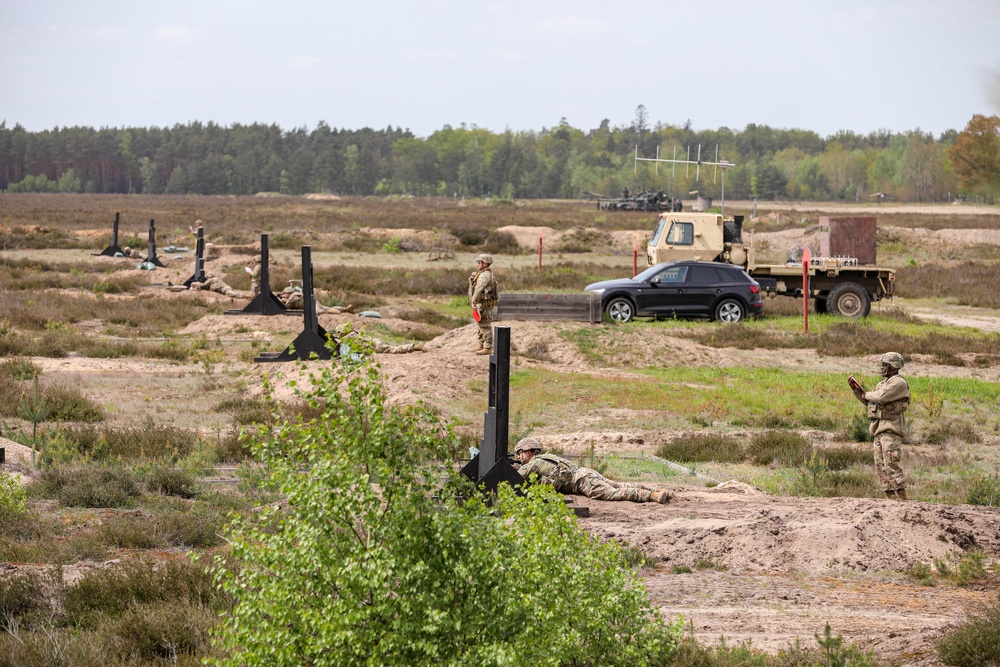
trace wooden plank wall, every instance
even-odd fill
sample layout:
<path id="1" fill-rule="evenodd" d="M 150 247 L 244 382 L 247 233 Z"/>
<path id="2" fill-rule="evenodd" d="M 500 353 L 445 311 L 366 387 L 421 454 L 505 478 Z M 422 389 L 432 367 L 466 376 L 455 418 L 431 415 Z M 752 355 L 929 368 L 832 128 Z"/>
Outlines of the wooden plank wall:
<path id="1" fill-rule="evenodd" d="M 601 298 L 595 293 L 569 294 L 521 293 L 501 293 L 494 320 L 577 321 L 600 323 L 602 319 Z"/>

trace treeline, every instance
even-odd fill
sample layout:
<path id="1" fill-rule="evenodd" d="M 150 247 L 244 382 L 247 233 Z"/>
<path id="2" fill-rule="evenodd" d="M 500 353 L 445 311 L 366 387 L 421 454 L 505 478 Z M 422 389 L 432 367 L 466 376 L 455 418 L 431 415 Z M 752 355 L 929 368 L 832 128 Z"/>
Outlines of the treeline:
<path id="1" fill-rule="evenodd" d="M 350 130 L 333 128 L 322 122 L 312 131 L 261 124 L 224 126 L 194 122 L 169 128 L 104 128 L 70 127 L 34 132 L 0 123 L 0 189 L 10 192 L 59 192 L 244 195 L 270 191 L 293 195 L 317 192 L 358 195 L 397 194 L 518 198 L 577 198 L 587 192 L 616 195 L 624 189 L 662 191 L 672 196 L 684 196 L 693 189 L 718 198 L 723 186 L 722 171 L 707 165 L 692 165 L 640 162 L 636 171 L 634 155 L 665 158 L 696 159 L 699 145 L 702 161 L 726 160 L 736 165 L 725 173 L 725 197 L 737 199 L 795 199 L 865 201 L 878 192 L 900 201 L 946 201 L 957 196 L 961 187 L 949 153 L 960 133 L 951 130 L 938 137 L 917 130 L 898 134 L 882 131 L 861 135 L 846 131 L 824 138 L 810 131 L 749 125 L 743 130 L 694 131 L 689 125 L 647 124 L 642 106 L 631 124 L 614 128 L 607 120 L 588 132 L 566 123 L 536 131 L 492 131 L 474 126 L 444 127 L 424 139 L 400 128 Z"/>

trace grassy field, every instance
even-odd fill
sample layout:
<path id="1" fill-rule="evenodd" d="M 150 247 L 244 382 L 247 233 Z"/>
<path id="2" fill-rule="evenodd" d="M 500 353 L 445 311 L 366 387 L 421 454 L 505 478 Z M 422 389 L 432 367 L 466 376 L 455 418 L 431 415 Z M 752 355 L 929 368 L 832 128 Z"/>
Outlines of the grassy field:
<path id="1" fill-rule="evenodd" d="M 114 211 L 122 213 L 121 244 L 144 246 L 146 223 L 155 218 L 161 246 L 191 243 L 187 225 L 204 218 L 216 246 L 251 246 L 267 231 L 273 248 L 291 258 L 303 242 L 316 248 L 316 283 L 333 305 L 351 303 L 359 308 L 394 307 L 410 321 L 427 327 L 411 334 L 375 328 L 387 341 L 422 340 L 467 324 L 466 264 L 427 265 L 425 245 L 402 243 L 409 237 L 371 234 L 365 229 L 421 230 L 466 257 L 480 251 L 521 253 L 500 278 L 505 291 L 577 291 L 589 282 L 629 274 L 632 256 L 611 250 L 600 235 L 577 234 L 540 273 L 531 255 L 494 230 L 509 225 L 609 231 L 652 227 L 647 217 L 603 213 L 587 202 L 461 202 L 449 200 L 4 195 L 0 201 L 0 423 L 4 436 L 37 448 L 40 472 L 27 488 L 26 513 L 0 489 L 0 552 L 4 561 L 37 564 L 36 570 L 0 584 L 0 614 L 16 621 L 0 639 L 0 655 L 16 655 L 20 665 L 46 665 L 55 650 L 76 665 L 193 664 L 212 653 L 204 631 L 226 604 L 184 554 L 200 554 L 202 562 L 224 549 L 220 530 L 229 512 L 252 516 L 252 509 L 273 500 L 236 429 L 312 413 L 303 400 L 272 404 L 247 396 L 244 369 L 260 344 L 178 333 L 194 322 L 224 309 L 205 299 L 142 299 L 148 278 L 123 274 L 118 264 L 89 257 L 109 243 Z M 768 302 L 764 317 L 735 326 L 679 321 L 638 322 L 617 326 L 551 328 L 557 341 L 600 373 L 552 364 L 515 364 L 511 377 L 513 434 L 556 429 L 584 416 L 589 430 L 664 431 L 673 435 L 655 454 L 590 457 L 583 461 L 621 479 L 706 482 L 665 465 L 668 459 L 716 481 L 737 479 L 782 496 L 877 496 L 859 405 L 845 388 L 843 371 L 799 368 L 789 364 L 662 363 L 679 341 L 720 354 L 802 354 L 856 362 L 878 351 L 896 349 L 941 372 L 910 378 L 915 444 L 907 459 L 918 501 L 1000 505 L 999 383 L 974 376 L 999 364 L 998 334 L 917 318 L 895 304 L 859 323 L 817 314 L 804 334 L 797 303 L 789 299 Z M 905 300 L 1000 308 L 993 283 L 1000 255 L 991 245 L 976 245 L 959 259 L 889 240 L 879 257 L 899 262 L 898 293 Z M 95 402 L 72 383 L 51 382 L 38 360 L 72 358 L 152 360 L 174 371 L 162 380 L 179 400 L 145 408 L 130 402 L 132 425 L 109 424 L 110 405 Z M 976 229 L 994 226 L 998 216 L 885 213 L 879 224 L 928 229 Z M 468 378 L 466 396 L 447 406 L 472 443 L 480 426 L 485 378 Z M 120 557 L 127 565 L 117 578 L 84 570 L 72 585 L 50 583 L 59 567 Z M 169 418 L 194 393 L 211 428 L 176 427 Z M 762 209 L 757 231 L 787 229 L 788 219 Z M 241 266 L 232 264 L 222 276 L 240 290 L 250 286 Z M 206 481 L 224 468 L 232 473 L 232 490 L 223 492 Z M 296 274 L 290 260 L 272 276 L 278 285 Z M 814 225 L 822 210 L 809 210 L 801 216 Z M 537 348 L 522 357 L 545 360 L 546 350 Z M 129 391 L 139 396 L 148 389 L 136 382 Z M 870 387 L 879 379 L 870 373 L 860 378 Z"/>

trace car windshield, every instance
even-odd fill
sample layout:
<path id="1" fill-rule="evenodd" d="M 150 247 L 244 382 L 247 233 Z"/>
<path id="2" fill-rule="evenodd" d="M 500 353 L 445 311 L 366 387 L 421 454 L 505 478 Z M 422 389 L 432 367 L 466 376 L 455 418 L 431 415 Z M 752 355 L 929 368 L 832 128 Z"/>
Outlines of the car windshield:
<path id="1" fill-rule="evenodd" d="M 652 282 L 653 279 L 659 276 L 666 271 L 676 271 L 681 268 L 685 270 L 679 274 L 682 281 L 686 272 L 686 267 L 676 265 L 671 263 L 669 264 L 659 264 L 649 268 L 636 275 L 633 280 L 641 282 Z"/>
<path id="2" fill-rule="evenodd" d="M 666 220 L 663 218 L 658 218 L 657 225 L 648 245 L 655 246 L 658 244 L 659 240 L 664 228 Z"/>

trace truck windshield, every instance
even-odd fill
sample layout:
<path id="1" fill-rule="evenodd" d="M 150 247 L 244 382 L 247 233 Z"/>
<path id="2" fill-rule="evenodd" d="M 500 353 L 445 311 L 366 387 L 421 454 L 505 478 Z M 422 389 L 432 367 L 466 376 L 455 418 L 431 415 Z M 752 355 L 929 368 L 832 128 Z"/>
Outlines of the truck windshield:
<path id="1" fill-rule="evenodd" d="M 666 240 L 667 244 L 676 245 L 693 245 L 693 223 L 687 222 L 673 222 L 668 233 Z"/>
<path id="2" fill-rule="evenodd" d="M 666 222 L 664 218 L 659 218 L 655 230 L 649 242 L 649 245 L 656 246 L 658 243 L 664 227 Z"/>

